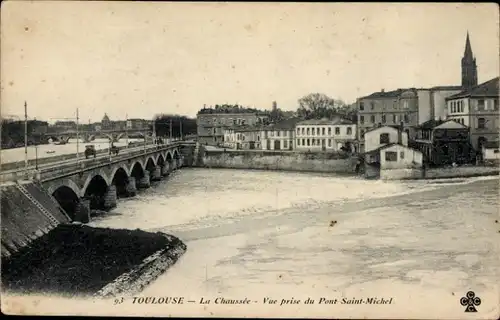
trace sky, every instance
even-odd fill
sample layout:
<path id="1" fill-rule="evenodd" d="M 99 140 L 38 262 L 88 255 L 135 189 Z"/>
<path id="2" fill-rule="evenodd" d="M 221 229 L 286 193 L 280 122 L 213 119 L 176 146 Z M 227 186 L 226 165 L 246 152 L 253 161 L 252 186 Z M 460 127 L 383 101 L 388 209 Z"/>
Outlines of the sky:
<path id="1" fill-rule="evenodd" d="M 1 87 L 0 104 L 2 117 L 24 116 L 24 100 L 28 106 L 28 117 L 53 122 L 63 118 L 75 119 L 77 107 L 81 123 L 100 121 L 106 111 L 111 120 L 124 120 L 128 117 L 151 119 L 157 113 L 173 113 L 194 117 L 202 106 L 229 103 L 271 110 L 273 100 L 284 110 L 296 110 L 300 97 L 317 91 L 350 103 L 357 98 L 382 89 L 389 90 L 406 87 L 425 87 L 439 85 L 459 85 L 461 81 L 461 59 L 464 51 L 466 34 L 469 30 L 473 52 L 477 59 L 479 83 L 499 76 L 499 7 L 493 3 L 386 4 L 350 3 L 175 3 L 146 2 L 4 1 L 1 12 Z"/>

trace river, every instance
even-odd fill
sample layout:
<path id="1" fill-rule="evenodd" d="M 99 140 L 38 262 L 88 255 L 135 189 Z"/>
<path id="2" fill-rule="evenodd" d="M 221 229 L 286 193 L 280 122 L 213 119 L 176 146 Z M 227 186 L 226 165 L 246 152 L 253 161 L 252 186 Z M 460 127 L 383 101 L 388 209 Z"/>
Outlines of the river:
<path id="1" fill-rule="evenodd" d="M 68 143 L 63 145 L 46 144 L 35 146 L 28 146 L 27 148 L 28 160 L 33 160 L 37 158 L 43 158 L 68 154 L 76 153 L 78 148 L 80 153 L 85 150 L 85 145 L 93 144 L 97 150 L 109 148 L 109 139 L 95 139 L 94 141 L 86 143 L 80 142 L 77 149 L 76 139 L 69 139 Z M 24 161 L 25 157 L 25 150 L 24 146 L 19 148 L 6 149 L 0 151 L 1 163 L 7 163 L 20 161 Z M 118 147 L 126 145 L 126 139 L 122 139 L 114 145 Z M 129 142 L 136 141 L 143 141 L 143 139 L 129 139 Z"/>
<path id="2" fill-rule="evenodd" d="M 246 316 L 392 318 L 468 318 L 459 300 L 470 290 L 482 299 L 477 316 L 481 318 L 498 314 L 500 266 L 500 228 L 498 210 L 499 177 L 489 177 L 427 181 L 374 181 L 320 174 L 260 171 L 195 169 L 183 168 L 134 198 L 120 199 L 117 207 L 108 214 L 91 221 L 92 226 L 160 231 L 176 235 L 187 244 L 188 250 L 175 265 L 145 289 L 139 296 L 182 296 L 197 303 L 178 305 L 137 305 L 128 300 L 123 305 L 113 306 L 112 302 L 100 308 L 86 308 L 80 303 L 65 304 L 75 314 L 93 314 L 177 316 Z M 318 304 L 321 299 L 342 301 L 369 297 L 393 299 L 390 305 Z M 228 299 L 251 299 L 251 305 L 234 305 L 214 304 L 217 297 Z M 277 299 L 277 305 L 263 303 L 264 298 Z M 314 304 L 304 305 L 306 298 L 314 299 Z M 210 304 L 202 305 L 199 299 L 211 300 Z M 290 300 L 281 307 L 282 299 Z"/>

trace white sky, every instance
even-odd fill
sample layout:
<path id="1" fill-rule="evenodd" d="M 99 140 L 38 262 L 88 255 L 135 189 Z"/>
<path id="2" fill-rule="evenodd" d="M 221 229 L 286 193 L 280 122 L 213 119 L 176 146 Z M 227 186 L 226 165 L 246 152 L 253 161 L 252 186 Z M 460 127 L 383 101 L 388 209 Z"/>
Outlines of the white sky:
<path id="1" fill-rule="evenodd" d="M 235 103 L 269 109 L 274 99 L 283 110 L 297 109 L 297 99 L 311 92 L 319 92 L 351 102 L 359 97 L 384 88 L 388 90 L 404 87 L 461 84 L 460 61 L 464 50 L 466 31 L 470 32 L 472 48 L 477 60 L 480 83 L 499 75 L 499 24 L 498 7 L 494 4 L 441 4 L 239 3 L 222 4 L 197 3 L 77 2 L 16 2 L 2 2 L 1 19 L 1 115 L 23 115 L 23 103 L 27 100 L 29 117 L 47 120 L 74 116 L 78 106 L 81 122 L 100 121 L 106 111 L 112 120 L 131 118 L 150 118 L 157 113 L 175 113 L 193 116 L 204 104 Z"/>

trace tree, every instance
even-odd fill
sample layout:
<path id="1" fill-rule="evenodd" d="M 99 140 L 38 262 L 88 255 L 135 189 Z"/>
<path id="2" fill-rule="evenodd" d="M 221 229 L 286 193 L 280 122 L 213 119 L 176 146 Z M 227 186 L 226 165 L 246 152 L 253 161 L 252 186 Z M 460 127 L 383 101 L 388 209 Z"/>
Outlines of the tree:
<path id="1" fill-rule="evenodd" d="M 156 115 L 154 119 L 155 125 L 156 135 L 161 136 L 168 137 L 172 131 L 172 138 L 180 137 L 181 125 L 182 123 L 182 132 L 183 136 L 191 134 L 196 134 L 197 128 L 196 119 L 189 118 L 185 116 L 175 115 L 162 114 L 160 115 Z M 172 129 L 170 132 L 170 125 L 172 125 Z"/>
<path id="2" fill-rule="evenodd" d="M 334 99 L 324 94 L 320 93 L 312 93 L 303 97 L 298 100 L 299 106 L 297 113 L 299 117 L 306 119 L 310 119 L 331 118 L 338 114 L 338 110 L 346 104 L 341 99 Z"/>

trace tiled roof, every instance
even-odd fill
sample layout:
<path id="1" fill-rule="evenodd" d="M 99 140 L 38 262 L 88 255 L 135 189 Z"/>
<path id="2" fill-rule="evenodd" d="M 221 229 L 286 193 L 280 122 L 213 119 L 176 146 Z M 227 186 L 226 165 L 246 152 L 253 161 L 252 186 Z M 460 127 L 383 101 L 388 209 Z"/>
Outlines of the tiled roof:
<path id="1" fill-rule="evenodd" d="M 324 118 L 325 119 L 311 119 L 298 122 L 297 125 L 338 125 L 345 124 L 350 125 L 348 124 L 353 124 L 353 122 L 347 119 L 344 119 L 339 117 L 337 118 L 332 120 Z"/>
<path id="2" fill-rule="evenodd" d="M 497 140 L 493 141 L 487 141 L 482 145 L 486 148 L 491 149 L 498 149 L 499 147 L 499 141 Z"/>
<path id="3" fill-rule="evenodd" d="M 464 88 L 461 86 L 456 86 L 458 85 L 453 86 L 449 85 L 451 86 L 438 86 L 432 87 L 429 89 L 434 90 L 461 90 Z"/>
<path id="4" fill-rule="evenodd" d="M 478 85 L 451 96 L 445 100 L 451 100 L 459 98 L 470 97 L 499 97 L 499 77 L 497 77 Z"/>
<path id="5" fill-rule="evenodd" d="M 300 122 L 303 119 L 297 118 L 288 118 L 290 119 L 286 119 L 279 122 L 278 123 L 269 125 L 268 127 L 270 130 L 277 129 L 293 130 L 295 128 L 296 124 Z"/>
<path id="6" fill-rule="evenodd" d="M 398 143 L 391 143 L 384 145 L 376 149 L 365 152 L 362 154 L 373 154 L 377 153 L 382 150 L 393 146 L 396 145 L 398 145 Z"/>
<path id="7" fill-rule="evenodd" d="M 413 88 L 400 88 L 400 89 L 389 91 L 383 91 L 375 92 L 367 96 L 362 97 L 359 99 L 372 98 L 392 98 L 399 97 L 403 92 L 410 91 L 414 91 L 417 89 Z"/>
<path id="8" fill-rule="evenodd" d="M 424 129 L 432 129 L 446 122 L 445 120 L 433 120 L 433 119 L 425 122 L 418 126 L 417 127 L 417 128 Z"/>
<path id="9" fill-rule="evenodd" d="M 370 132 L 373 131 L 377 130 L 381 128 L 388 127 L 392 128 L 396 130 L 400 130 L 400 126 L 394 125 L 385 125 L 383 126 L 370 128 L 365 131 L 365 134 Z"/>

